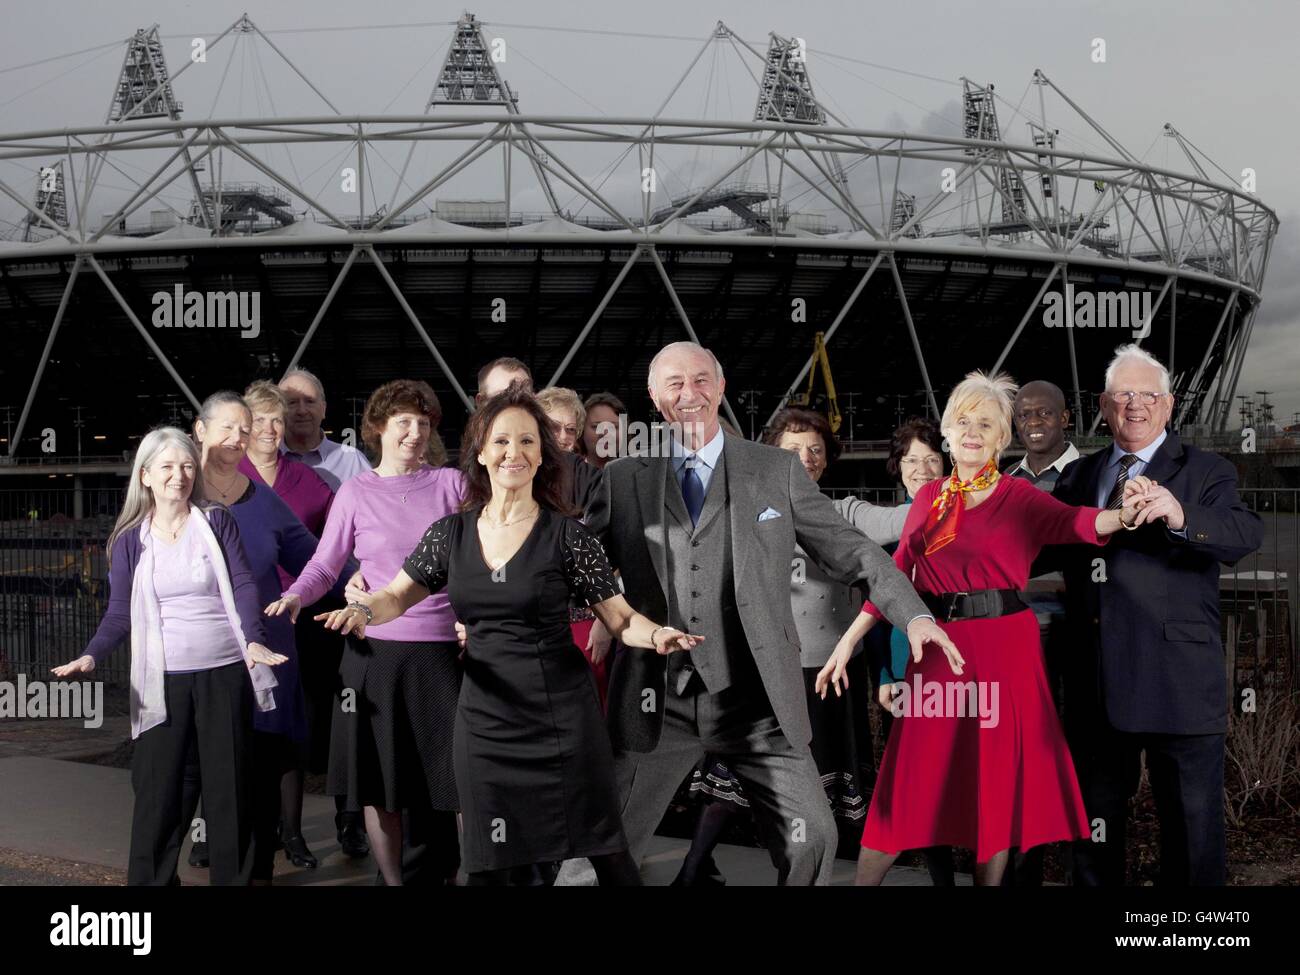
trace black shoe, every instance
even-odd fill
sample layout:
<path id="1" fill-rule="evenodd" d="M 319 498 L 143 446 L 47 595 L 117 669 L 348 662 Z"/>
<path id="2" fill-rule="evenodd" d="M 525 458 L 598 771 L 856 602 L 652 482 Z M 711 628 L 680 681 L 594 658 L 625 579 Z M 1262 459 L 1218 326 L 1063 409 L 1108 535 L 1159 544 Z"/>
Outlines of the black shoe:
<path id="1" fill-rule="evenodd" d="M 360 825 L 354 822 L 349 822 L 342 826 L 338 833 L 338 841 L 342 851 L 345 856 L 356 859 L 363 858 L 369 855 L 370 849 L 367 835 Z"/>
<path id="2" fill-rule="evenodd" d="M 205 842 L 195 842 L 192 846 L 188 859 L 188 863 L 193 867 L 198 868 L 209 868 L 208 844 Z"/>
<path id="3" fill-rule="evenodd" d="M 688 876 L 685 862 L 671 886 L 687 886 L 718 887 L 726 885 L 726 879 L 719 871 L 712 857 L 708 856 L 700 864 L 691 876 Z"/>
<path id="4" fill-rule="evenodd" d="M 311 869 L 317 868 L 319 863 L 306 844 L 305 840 L 301 834 L 284 837 L 284 849 L 286 858 L 295 866 Z"/>

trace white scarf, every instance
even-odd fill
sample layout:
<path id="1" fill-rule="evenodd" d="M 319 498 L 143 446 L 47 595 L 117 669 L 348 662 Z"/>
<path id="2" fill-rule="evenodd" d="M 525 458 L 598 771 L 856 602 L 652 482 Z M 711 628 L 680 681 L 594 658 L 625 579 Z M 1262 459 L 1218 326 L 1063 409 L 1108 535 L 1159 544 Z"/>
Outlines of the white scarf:
<path id="1" fill-rule="evenodd" d="M 153 583 L 154 543 L 150 533 L 152 514 L 144 519 L 140 529 L 142 552 L 132 578 L 131 609 L 131 679 L 130 712 L 132 739 L 167 720 L 167 711 L 164 687 L 165 657 L 163 646 L 160 603 Z M 278 683 L 270 667 L 252 663 L 233 596 L 233 590 L 224 554 L 203 510 L 191 504 L 188 510 L 201 516 L 194 520 L 195 528 L 207 548 L 226 614 L 250 670 L 258 710 L 265 712 L 276 709 L 272 690 Z"/>

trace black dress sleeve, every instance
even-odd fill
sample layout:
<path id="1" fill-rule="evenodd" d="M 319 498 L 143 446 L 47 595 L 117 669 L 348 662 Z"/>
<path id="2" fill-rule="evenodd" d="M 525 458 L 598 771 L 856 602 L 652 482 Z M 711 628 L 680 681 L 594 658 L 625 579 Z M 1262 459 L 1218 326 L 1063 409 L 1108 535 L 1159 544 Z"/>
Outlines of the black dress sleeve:
<path id="1" fill-rule="evenodd" d="M 570 591 L 577 605 L 589 607 L 620 594 L 619 584 L 600 541 L 583 524 L 573 519 L 566 519 L 562 537 L 563 571 Z"/>
<path id="2" fill-rule="evenodd" d="M 452 522 L 458 516 L 452 515 L 439 520 L 430 526 L 415 549 L 404 562 L 403 569 L 414 581 L 433 594 L 446 586 L 450 559 L 450 538 Z"/>

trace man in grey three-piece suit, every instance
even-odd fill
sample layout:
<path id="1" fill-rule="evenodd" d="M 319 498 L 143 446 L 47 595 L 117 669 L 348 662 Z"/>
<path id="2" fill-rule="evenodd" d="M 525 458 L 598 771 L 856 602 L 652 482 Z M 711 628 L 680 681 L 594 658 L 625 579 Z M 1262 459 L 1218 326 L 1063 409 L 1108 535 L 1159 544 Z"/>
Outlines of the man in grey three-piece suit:
<path id="1" fill-rule="evenodd" d="M 760 833 L 784 884 L 828 884 L 838 834 L 809 746 L 811 734 L 790 597 L 790 565 L 796 542 L 837 581 L 863 585 L 893 624 L 906 629 L 914 647 L 931 640 L 952 647 L 902 573 L 879 547 L 846 522 L 815 486 L 792 453 L 723 434 L 717 416 L 725 385 L 720 364 L 710 351 L 692 343 L 675 343 L 661 350 L 650 365 L 649 394 L 674 433 L 667 456 L 630 457 L 610 463 L 587 520 L 621 574 L 627 601 L 639 612 L 705 638 L 694 650 L 664 657 L 631 649 L 618 655 L 611 678 L 608 720 L 623 804 L 622 819 L 632 856 L 639 861 L 676 788 L 706 752 L 727 764 L 745 788 Z M 582 882 L 572 860 L 556 882 Z"/>

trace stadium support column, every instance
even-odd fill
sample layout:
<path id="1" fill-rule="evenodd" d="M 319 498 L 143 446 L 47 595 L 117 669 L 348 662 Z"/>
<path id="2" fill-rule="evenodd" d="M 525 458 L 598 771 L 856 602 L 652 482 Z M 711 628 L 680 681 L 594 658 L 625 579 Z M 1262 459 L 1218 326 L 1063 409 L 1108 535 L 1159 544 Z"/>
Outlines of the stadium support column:
<path id="1" fill-rule="evenodd" d="M 1189 393 L 1193 394 L 1200 389 L 1209 360 L 1217 343 L 1225 323 L 1236 305 L 1240 289 L 1235 287 L 1225 300 L 1224 307 L 1201 361 L 1188 386 Z M 1185 397 L 1175 423 L 1177 429 L 1185 422 L 1188 413 L 1193 404 L 1193 398 Z M 1198 408 L 1192 422 L 1201 422 L 1205 417 L 1204 398 Z M 1214 400 L 1209 400 L 1211 407 Z"/>
<path id="2" fill-rule="evenodd" d="M 19 443 L 47 363 L 67 308 L 83 259 L 79 255 L 74 261 L 48 336 L 16 427 L 9 438 L 8 455 L 13 456 Z"/>
<path id="3" fill-rule="evenodd" d="M 1063 287 L 1065 283 L 1064 274 L 1064 265 L 1057 263 L 1052 268 L 1029 305 L 1007 343 L 990 371 L 993 375 L 999 371 L 1027 324 L 1030 318 L 1039 307 L 1043 297 L 1059 273 L 1062 277 Z"/>
<path id="4" fill-rule="evenodd" d="M 377 270 L 396 299 L 404 313 L 417 331 L 468 412 L 472 413 L 474 409 L 473 401 L 466 393 L 409 304 L 372 245 L 366 244 L 363 246 L 372 260 Z"/>
<path id="5" fill-rule="evenodd" d="M 200 402 L 186 384 L 169 360 L 111 281 L 93 254 L 86 254 L 84 258 L 99 277 L 115 300 L 144 339 L 150 349 L 190 402 L 196 411 L 200 408 Z"/>
<path id="6" fill-rule="evenodd" d="M 614 295 L 618 290 L 647 245 L 638 243 L 580 332 L 547 384 L 549 386 L 556 386 L 561 376 L 579 350 L 597 321 Z"/>
<path id="7" fill-rule="evenodd" d="M 355 261 L 363 245 L 355 245 L 337 275 L 286 369 L 286 374 L 296 368 L 309 343 L 313 337 L 348 273 Z"/>
<path id="8" fill-rule="evenodd" d="M 828 345 L 830 340 L 885 257 L 885 251 L 880 251 L 876 255 L 823 336 L 823 344 Z M 811 355 L 793 381 L 764 425 L 765 429 L 770 424 L 780 410 L 784 408 L 790 397 L 801 384 L 814 364 L 814 360 Z"/>
<path id="9" fill-rule="evenodd" d="M 941 416 L 918 337 L 897 266 L 895 252 L 888 255 L 892 276 L 916 357 L 929 404 L 933 416 L 937 421 Z"/>
<path id="10" fill-rule="evenodd" d="M 702 345 L 665 269 L 654 245 L 649 245 L 649 252 L 652 259 L 677 313 L 691 341 Z M 724 393 L 722 404 L 728 418 L 736 431 L 741 430 L 741 425 Z"/>

